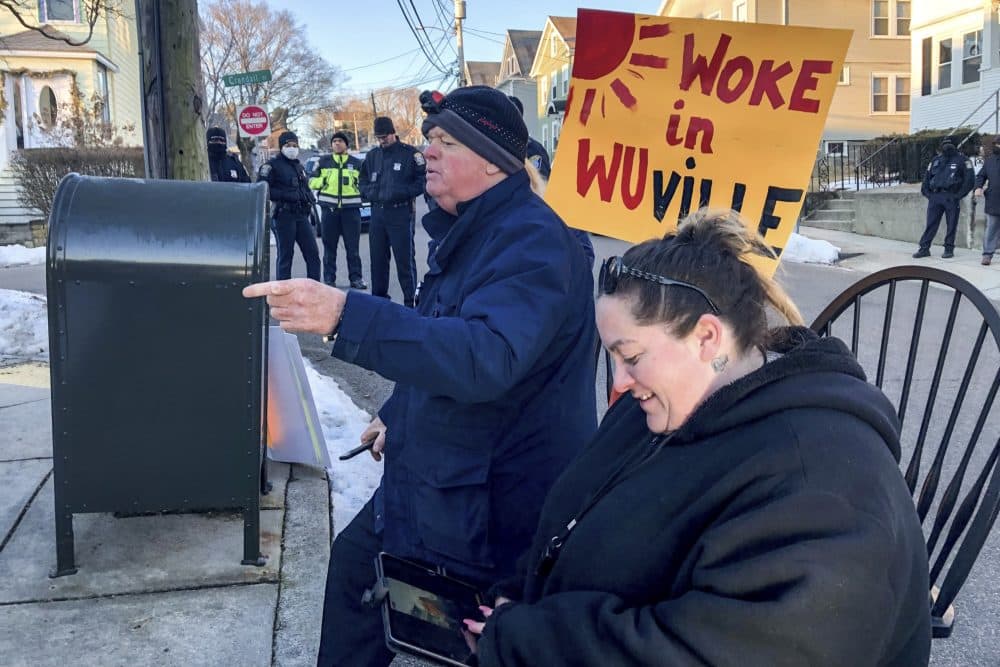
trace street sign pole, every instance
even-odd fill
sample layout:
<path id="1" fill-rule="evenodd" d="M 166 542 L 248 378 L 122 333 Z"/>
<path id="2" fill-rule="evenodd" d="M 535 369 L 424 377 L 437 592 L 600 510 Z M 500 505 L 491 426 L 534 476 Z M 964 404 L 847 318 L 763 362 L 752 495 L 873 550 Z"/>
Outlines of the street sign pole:
<path id="1" fill-rule="evenodd" d="M 224 75 L 223 76 L 223 82 L 226 87 L 265 83 L 272 80 L 272 72 L 268 69 Z"/>
<path id="2" fill-rule="evenodd" d="M 225 87 L 231 87 L 240 86 L 241 92 L 245 91 L 244 86 L 249 86 L 249 104 L 253 106 L 257 105 L 256 85 L 268 82 L 272 80 L 272 74 L 269 69 L 259 70 L 223 75 L 223 80 Z M 260 135 L 253 135 L 249 137 L 251 145 L 251 156 L 256 150 L 259 158 L 259 145 L 257 140 Z M 237 109 L 237 117 L 238 135 L 240 134 L 239 113 L 239 109 Z M 247 98 L 241 94 L 241 99 Z M 257 165 L 251 165 L 256 169 Z"/>

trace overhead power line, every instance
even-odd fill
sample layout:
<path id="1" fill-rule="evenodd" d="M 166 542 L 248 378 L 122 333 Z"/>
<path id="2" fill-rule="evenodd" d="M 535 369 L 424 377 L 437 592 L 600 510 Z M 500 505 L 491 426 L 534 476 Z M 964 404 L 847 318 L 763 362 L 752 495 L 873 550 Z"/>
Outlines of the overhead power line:
<path id="1" fill-rule="evenodd" d="M 422 38 L 420 33 L 416 28 L 413 21 L 408 13 L 402 0 L 397 0 L 397 4 L 412 35 L 413 35 L 428 61 L 442 74 L 446 73 L 447 69 L 442 62 L 440 57 L 434 49 L 428 38 L 425 45 L 426 32 Z"/>
<path id="2" fill-rule="evenodd" d="M 383 60 L 376 62 L 360 66 L 340 70 L 346 72 L 369 68 L 375 66 L 390 62 L 394 60 L 398 59 L 417 52 L 421 49 L 417 48 L 411 50 Z"/>

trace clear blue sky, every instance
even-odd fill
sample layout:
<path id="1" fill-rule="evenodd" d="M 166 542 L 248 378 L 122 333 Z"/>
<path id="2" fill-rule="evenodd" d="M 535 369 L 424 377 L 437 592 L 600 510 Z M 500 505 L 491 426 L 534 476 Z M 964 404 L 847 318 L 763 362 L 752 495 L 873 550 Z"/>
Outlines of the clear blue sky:
<path id="1" fill-rule="evenodd" d="M 361 91 L 387 86 L 415 85 L 419 87 L 436 87 L 443 76 L 429 66 L 405 22 L 396 0 L 271 0 L 274 9 L 288 9 L 306 29 L 309 42 L 330 63 L 342 68 L 349 79 L 344 88 Z M 575 16 L 577 7 L 654 14 L 661 4 L 661 0 L 586 0 L 582 6 L 573 0 L 467 0 L 464 47 L 466 60 L 501 60 L 505 29 L 542 30 L 547 16 Z M 412 0 L 445 64 L 455 61 L 454 37 L 442 31 L 442 7 L 449 9 L 446 21 L 450 21 L 454 0 Z M 410 0 L 402 0 L 413 16 Z"/>

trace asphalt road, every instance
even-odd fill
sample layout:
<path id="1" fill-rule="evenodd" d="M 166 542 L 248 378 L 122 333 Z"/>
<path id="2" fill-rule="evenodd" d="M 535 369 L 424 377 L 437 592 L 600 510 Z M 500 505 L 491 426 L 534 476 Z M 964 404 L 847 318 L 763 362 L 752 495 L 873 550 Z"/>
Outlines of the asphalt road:
<path id="1" fill-rule="evenodd" d="M 995 527 L 956 603 L 958 617 L 954 638 L 934 641 L 933 666 L 1000 666 L 1000 596 L 1000 529 Z M 862 277 L 861 273 L 835 267 L 786 263 L 780 268 L 777 277 L 798 305 L 807 323 L 812 321 L 825 305 L 844 289 Z M 392 383 L 373 372 L 351 366 L 329 356 L 329 348 L 318 336 L 300 335 L 300 343 L 304 354 L 321 372 L 335 378 L 342 389 L 361 407 L 373 414 L 392 391 Z M 45 293 L 45 277 L 43 265 L 0 269 L 0 288 Z M 622 252 L 629 244 L 595 235 L 593 239 L 599 265 L 603 258 Z M 974 338 L 977 325 L 964 315 L 959 318 L 954 337 L 956 347 L 961 347 Z M 415 235 L 418 275 L 426 270 L 427 235 L 418 223 Z M 909 336 L 901 327 L 892 342 L 893 353 L 902 354 Z M 931 294 L 931 313 L 947 311 L 947 296 Z M 361 254 L 365 270 L 365 278 L 370 283 L 367 235 L 362 235 Z M 926 391 L 930 370 L 921 366 L 913 385 Z M 346 260 L 342 247 L 339 252 L 340 285 L 346 286 Z M 395 301 L 402 301 L 393 267 L 390 279 L 390 292 Z M 944 421 L 943 413 L 939 413 L 929 426 L 931 434 L 930 444 Z M 899 304 L 901 321 L 912 321 L 914 308 Z M 994 441 L 1000 428 L 1000 415 L 990 417 L 989 425 Z M 304 265 L 297 251 L 292 275 L 305 276 Z M 957 430 L 961 435 L 967 434 L 974 420 L 962 417 Z M 910 434 L 921 425 L 919 419 L 909 418 L 903 429 Z M 985 381 L 974 379 L 971 391 L 981 393 L 986 390 Z M 1000 361 L 994 356 L 983 360 L 984 367 L 995 368 Z M 955 378 L 945 378 L 944 391 L 955 391 Z M 603 392 L 604 380 L 602 367 L 597 377 L 599 397 Z M 886 393 L 898 388 L 894 378 L 887 378 Z M 418 665 L 422 662 L 398 659 L 396 665 Z M 932 342 L 941 332 L 931 331 L 925 337 Z M 921 405 L 919 390 L 910 405 Z M 598 398 L 598 409 L 604 411 L 604 401 Z M 424 213 L 422 201 L 418 209 L 418 219 Z"/>

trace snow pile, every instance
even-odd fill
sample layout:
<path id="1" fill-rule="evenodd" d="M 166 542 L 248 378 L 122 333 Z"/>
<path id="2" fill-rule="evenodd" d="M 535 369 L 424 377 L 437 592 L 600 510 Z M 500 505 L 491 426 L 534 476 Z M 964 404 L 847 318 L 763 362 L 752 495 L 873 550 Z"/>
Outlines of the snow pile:
<path id="1" fill-rule="evenodd" d="M 793 232 L 790 237 L 781 255 L 781 260 L 790 262 L 803 263 L 834 264 L 839 260 L 840 249 L 826 241 L 811 239 Z"/>
<path id="2" fill-rule="evenodd" d="M 0 246 L 0 267 L 23 265 L 43 264 L 46 259 L 46 247 L 30 248 L 16 244 L 12 245 Z"/>
<path id="3" fill-rule="evenodd" d="M 48 338 L 47 303 L 44 296 L 17 291 L 0 289 L 0 357 L 10 356 L 36 360 L 48 360 Z"/>
<path id="4" fill-rule="evenodd" d="M 360 435 L 372 419 L 367 413 L 357 407 L 332 379 L 317 372 L 308 361 L 304 360 L 306 372 L 333 467 L 329 472 L 333 510 L 333 525 L 335 533 L 339 533 L 370 498 L 379 484 L 382 473 L 382 464 L 373 460 L 370 454 L 365 452 L 347 461 L 338 461 L 337 456 L 360 445 Z"/>

